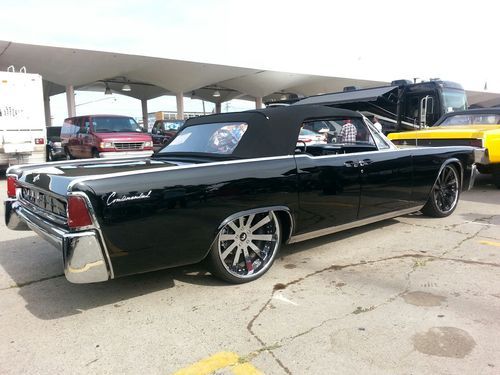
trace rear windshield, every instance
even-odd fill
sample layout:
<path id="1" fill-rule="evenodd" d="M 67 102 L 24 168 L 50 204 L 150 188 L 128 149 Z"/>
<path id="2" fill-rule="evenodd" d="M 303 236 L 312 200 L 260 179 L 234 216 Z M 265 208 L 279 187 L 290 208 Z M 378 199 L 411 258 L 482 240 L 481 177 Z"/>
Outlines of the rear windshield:
<path id="1" fill-rule="evenodd" d="M 249 126 L 245 123 L 238 122 L 236 123 L 214 123 L 190 126 L 181 130 L 173 141 L 159 152 L 160 154 L 165 153 L 203 153 L 229 155 L 234 151 Z"/>
<path id="2" fill-rule="evenodd" d="M 141 132 L 142 130 L 133 118 L 125 117 L 93 117 L 92 122 L 93 128 L 95 133 L 114 132 Z"/>

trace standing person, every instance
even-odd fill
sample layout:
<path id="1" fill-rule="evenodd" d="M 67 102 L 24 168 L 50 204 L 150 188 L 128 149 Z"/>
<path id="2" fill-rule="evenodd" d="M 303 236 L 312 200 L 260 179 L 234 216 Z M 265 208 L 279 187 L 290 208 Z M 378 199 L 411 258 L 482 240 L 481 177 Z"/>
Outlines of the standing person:
<path id="1" fill-rule="evenodd" d="M 373 116 L 373 120 L 372 122 L 376 129 L 381 133 L 382 133 L 382 126 L 379 121 L 377 117 L 375 116 Z"/>
<path id="2" fill-rule="evenodd" d="M 343 143 L 356 143 L 357 129 L 355 125 L 351 123 L 351 119 L 346 119 L 345 122 L 342 127 L 340 134 Z"/>

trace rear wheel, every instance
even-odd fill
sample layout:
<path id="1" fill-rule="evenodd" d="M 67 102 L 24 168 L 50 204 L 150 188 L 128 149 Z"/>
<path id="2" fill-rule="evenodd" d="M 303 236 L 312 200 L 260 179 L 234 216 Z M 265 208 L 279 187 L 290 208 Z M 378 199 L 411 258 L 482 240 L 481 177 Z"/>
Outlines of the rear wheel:
<path id="1" fill-rule="evenodd" d="M 271 266 L 279 250 L 281 243 L 281 230 L 279 220 L 274 212 L 268 212 L 246 215 L 234 219 L 229 222 L 221 229 L 211 250 L 208 258 L 213 274 L 226 281 L 233 283 L 245 283 L 256 279 L 263 275 Z"/>
<path id="2" fill-rule="evenodd" d="M 450 215 L 455 209 L 457 205 L 461 189 L 459 175 L 455 166 L 448 164 L 441 171 L 435 184 L 432 189 L 428 200 L 424 207 L 421 210 L 425 215 L 433 217 L 445 217 Z"/>

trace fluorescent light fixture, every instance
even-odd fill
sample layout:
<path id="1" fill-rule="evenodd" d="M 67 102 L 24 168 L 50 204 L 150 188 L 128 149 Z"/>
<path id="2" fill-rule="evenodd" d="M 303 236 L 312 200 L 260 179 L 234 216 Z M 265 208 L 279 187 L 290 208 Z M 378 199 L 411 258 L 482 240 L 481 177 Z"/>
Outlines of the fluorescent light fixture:
<path id="1" fill-rule="evenodd" d="M 220 90 L 216 90 L 215 92 L 214 90 L 213 97 L 220 97 L 221 95 L 219 91 Z"/>
<path id="2" fill-rule="evenodd" d="M 122 88 L 122 91 L 127 91 L 127 92 L 131 91 L 131 89 L 130 85 L 126 84 L 124 84 Z"/>

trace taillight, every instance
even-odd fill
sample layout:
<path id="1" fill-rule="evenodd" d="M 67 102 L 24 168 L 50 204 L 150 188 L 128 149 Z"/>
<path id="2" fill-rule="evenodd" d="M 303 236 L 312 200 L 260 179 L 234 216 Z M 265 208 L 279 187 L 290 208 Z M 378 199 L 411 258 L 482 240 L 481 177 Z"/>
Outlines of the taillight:
<path id="1" fill-rule="evenodd" d="M 44 138 L 35 138 L 35 144 L 39 145 L 43 145 L 45 142 Z"/>
<path id="2" fill-rule="evenodd" d="M 89 211 L 84 198 L 80 196 L 69 196 L 67 202 L 68 224 L 70 228 L 74 229 L 87 226 L 92 225 L 92 222 Z"/>
<path id="3" fill-rule="evenodd" d="M 10 175 L 8 176 L 7 177 L 7 194 L 8 198 L 14 198 L 16 197 L 17 177 L 18 176 L 14 176 Z"/>

